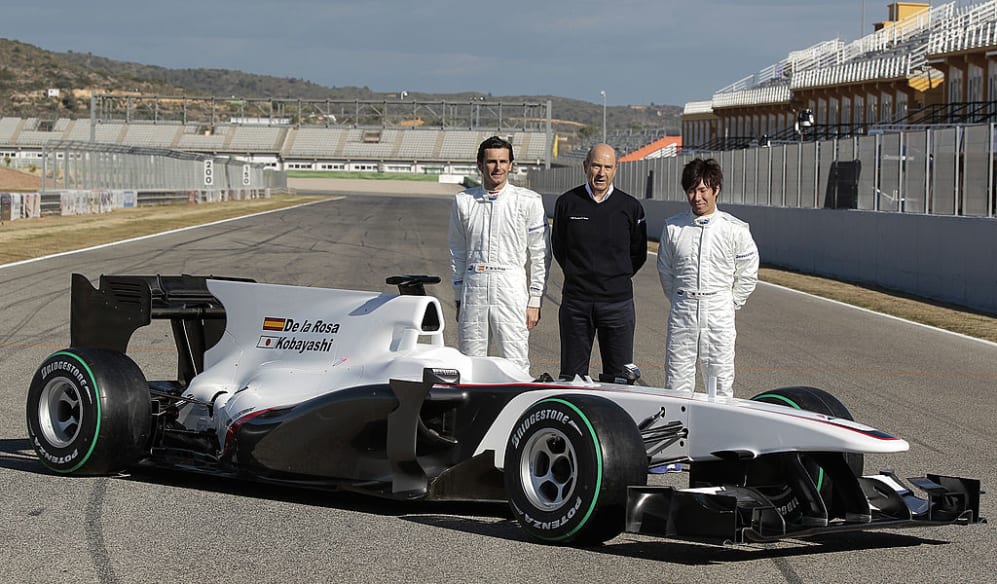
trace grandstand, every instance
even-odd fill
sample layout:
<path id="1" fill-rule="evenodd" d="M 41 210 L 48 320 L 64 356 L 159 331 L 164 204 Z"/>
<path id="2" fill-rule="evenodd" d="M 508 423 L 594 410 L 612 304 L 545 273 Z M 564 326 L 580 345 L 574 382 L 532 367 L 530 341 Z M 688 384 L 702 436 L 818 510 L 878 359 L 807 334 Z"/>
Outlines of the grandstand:
<path id="1" fill-rule="evenodd" d="M 145 101 L 156 101 L 154 105 L 142 105 L 142 95 L 128 101 L 124 115 L 114 109 L 122 101 L 118 95 L 103 101 L 96 95 L 95 120 L 60 118 L 51 120 L 0 117 L 0 152 L 13 159 L 37 160 L 48 143 L 93 142 L 116 147 L 158 148 L 217 156 L 226 156 L 276 169 L 470 174 L 476 171 L 475 160 L 478 144 L 491 135 L 499 135 L 512 142 L 520 169 L 549 166 L 554 138 L 550 128 L 550 105 L 476 102 L 458 104 L 405 102 L 324 102 L 309 105 L 299 100 L 284 104 L 272 99 L 252 106 L 259 117 L 246 117 L 247 100 L 228 99 L 222 104 L 237 109 L 227 115 L 214 97 L 199 105 L 192 99 L 145 97 Z"/>
<path id="2" fill-rule="evenodd" d="M 579 166 L 590 146 L 603 141 L 601 134 L 557 151 L 558 137 L 553 134 L 551 104 L 488 102 L 480 99 L 451 103 L 447 102 L 330 100 L 203 98 L 112 94 L 93 96 L 94 119 L 0 118 L 0 152 L 18 162 L 38 160 L 46 144 L 58 142 L 94 142 L 116 147 L 158 148 L 233 158 L 279 170 L 343 171 L 475 175 L 477 145 L 494 134 L 507 139 L 513 144 L 520 177 L 531 170 L 558 166 Z M 616 148 L 620 156 L 647 151 L 646 147 L 667 136 L 664 130 L 626 130 L 612 130 L 604 140 Z M 675 148 L 654 149 L 653 156 L 674 156 Z"/>
<path id="3" fill-rule="evenodd" d="M 899 2 L 888 5 L 889 19 L 874 26 L 874 32 L 850 43 L 836 38 L 802 50 L 790 52 L 786 58 L 715 92 L 711 99 L 686 103 L 683 115 L 683 144 L 685 150 L 722 150 L 789 141 L 807 141 L 937 126 L 997 121 L 997 0 L 972 2 L 949 2 L 934 6 L 927 3 Z"/>

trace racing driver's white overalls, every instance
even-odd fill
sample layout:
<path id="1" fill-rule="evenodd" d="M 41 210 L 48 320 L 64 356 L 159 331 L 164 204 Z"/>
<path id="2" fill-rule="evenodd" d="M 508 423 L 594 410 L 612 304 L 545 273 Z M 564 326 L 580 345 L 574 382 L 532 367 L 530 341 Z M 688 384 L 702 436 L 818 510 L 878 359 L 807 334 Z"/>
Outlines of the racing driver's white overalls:
<path id="1" fill-rule="evenodd" d="M 529 372 L 528 330 L 526 324 L 526 306 L 539 308 L 545 291 L 551 257 L 548 224 L 541 196 L 533 191 L 508 184 L 497 193 L 489 194 L 480 186 L 457 194 L 451 210 L 449 237 L 452 278 L 455 300 L 459 303 L 458 340 L 459 350 L 468 355 L 482 356 L 487 354 L 491 334 L 498 354 L 511 360 Z"/>
<path id="2" fill-rule="evenodd" d="M 663 290 L 671 305 L 666 346 L 666 388 L 694 392 L 696 359 L 699 355 L 704 384 L 715 376 L 718 393 L 733 396 L 735 332 L 735 311 L 743 305 L 756 286 L 759 261 L 757 247 L 751 236 L 748 224 L 727 213 L 718 210 L 710 215 L 698 217 L 690 211 L 673 216 L 667 220 L 661 236 L 657 264 Z"/>

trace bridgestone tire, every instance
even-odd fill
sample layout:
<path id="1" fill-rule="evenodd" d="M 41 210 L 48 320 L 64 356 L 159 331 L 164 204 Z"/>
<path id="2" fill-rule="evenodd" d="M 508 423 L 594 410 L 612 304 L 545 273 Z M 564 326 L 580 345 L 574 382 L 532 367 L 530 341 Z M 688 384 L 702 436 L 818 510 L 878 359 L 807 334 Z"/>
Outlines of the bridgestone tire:
<path id="1" fill-rule="evenodd" d="M 512 512 L 523 528 L 532 537 L 548 543 L 586 545 L 601 543 L 618 535 L 625 527 L 627 486 L 646 484 L 648 460 L 641 436 L 632 418 L 619 406 L 601 397 L 581 395 L 566 395 L 544 399 L 530 406 L 515 424 L 506 447 L 504 472 L 505 484 Z"/>
<path id="2" fill-rule="evenodd" d="M 846 407 L 835 396 L 824 390 L 814 387 L 798 386 L 779 388 L 764 392 L 751 398 L 754 401 L 775 404 L 818 413 L 847 420 L 853 420 L 852 416 Z M 832 500 L 833 484 L 829 477 L 825 476 L 823 469 L 817 464 L 804 455 L 802 458 L 804 465 L 820 492 L 821 497 L 828 503 Z M 864 458 L 861 453 L 846 453 L 844 457 L 846 462 L 856 476 L 863 476 Z"/>
<path id="3" fill-rule="evenodd" d="M 151 430 L 151 405 L 148 385 L 140 369 L 130 358 L 118 352 L 95 349 L 68 349 L 55 353 L 46 359 L 37 370 L 29 387 L 26 408 L 29 438 L 41 462 L 53 471 L 81 475 L 103 475 L 115 473 L 136 462 L 142 457 Z"/>

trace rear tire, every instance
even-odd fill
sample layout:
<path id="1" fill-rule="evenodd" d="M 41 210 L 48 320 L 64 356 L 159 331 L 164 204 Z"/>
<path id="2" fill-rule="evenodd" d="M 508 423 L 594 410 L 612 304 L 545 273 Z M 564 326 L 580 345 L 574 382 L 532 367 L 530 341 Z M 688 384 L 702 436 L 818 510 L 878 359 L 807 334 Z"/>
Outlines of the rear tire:
<path id="1" fill-rule="evenodd" d="M 151 431 L 151 404 L 148 383 L 138 366 L 129 357 L 117 352 L 98 349 L 81 348 L 59 351 L 47 358 L 36 371 L 29 388 L 26 406 L 29 439 L 42 463 L 55 472 L 83 475 L 106 475 L 122 470 L 142 457 Z"/>
<path id="2" fill-rule="evenodd" d="M 506 448 L 504 474 L 511 509 L 524 530 L 532 537 L 549 543 L 598 544 L 614 537 L 624 530 L 628 486 L 647 484 L 647 454 L 634 420 L 619 406 L 601 396 L 567 395 L 544 399 L 530 406 L 515 423 Z"/>

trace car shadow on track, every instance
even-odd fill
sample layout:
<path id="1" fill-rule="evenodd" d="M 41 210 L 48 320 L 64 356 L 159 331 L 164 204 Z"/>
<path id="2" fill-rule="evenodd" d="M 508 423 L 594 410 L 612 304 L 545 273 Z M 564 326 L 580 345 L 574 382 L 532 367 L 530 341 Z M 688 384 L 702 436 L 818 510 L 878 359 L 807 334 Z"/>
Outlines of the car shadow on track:
<path id="1" fill-rule="evenodd" d="M 28 439 L 24 437 L 19 439 L 0 439 L 0 468 L 39 474 L 57 474 L 50 471 L 40 463 Z"/>
<path id="2" fill-rule="evenodd" d="M 924 545 L 944 545 L 951 542 L 903 534 L 884 532 L 852 532 L 844 534 L 818 536 L 804 540 L 789 539 L 774 543 L 753 543 L 727 546 L 672 540 L 636 541 L 632 535 L 625 534 L 605 545 L 586 548 L 596 552 L 614 556 L 638 558 L 694 566 L 741 562 L 763 559 L 782 559 L 800 556 L 814 556 L 822 554 L 913 547 Z"/>
<path id="3" fill-rule="evenodd" d="M 785 540 L 775 543 L 732 545 L 726 546 L 666 539 L 643 540 L 646 536 L 624 534 L 605 544 L 580 548 L 601 554 L 694 566 L 700 566 L 767 559 L 776 559 L 832 553 L 912 547 L 924 545 L 944 545 L 951 542 L 888 532 L 853 532 L 844 534 L 818 536 L 805 540 Z M 530 539 L 512 519 L 499 522 L 448 515 L 424 515 L 403 517 L 407 521 L 501 539 L 520 541 L 542 546 L 548 545 Z"/>
<path id="4" fill-rule="evenodd" d="M 526 533 L 521 530 L 517 521 L 512 517 L 506 504 L 499 504 L 506 512 L 497 514 L 493 517 L 503 517 L 500 521 L 480 519 L 483 514 L 472 509 L 467 509 L 463 512 L 448 505 L 445 511 L 415 513 L 411 513 L 401 517 L 402 520 L 422 525 L 511 541 L 531 542 L 537 543 L 528 537 Z M 470 517 L 474 515 L 479 517 Z"/>
<path id="5" fill-rule="evenodd" d="M 451 502 L 414 500 L 406 501 L 385 498 L 348 491 L 266 483 L 157 468 L 139 468 L 118 476 L 118 480 L 124 480 L 203 491 L 327 508 L 338 509 L 384 516 L 405 517 L 411 515 L 433 514 L 466 515 L 485 517 L 512 518 L 505 502 Z"/>

